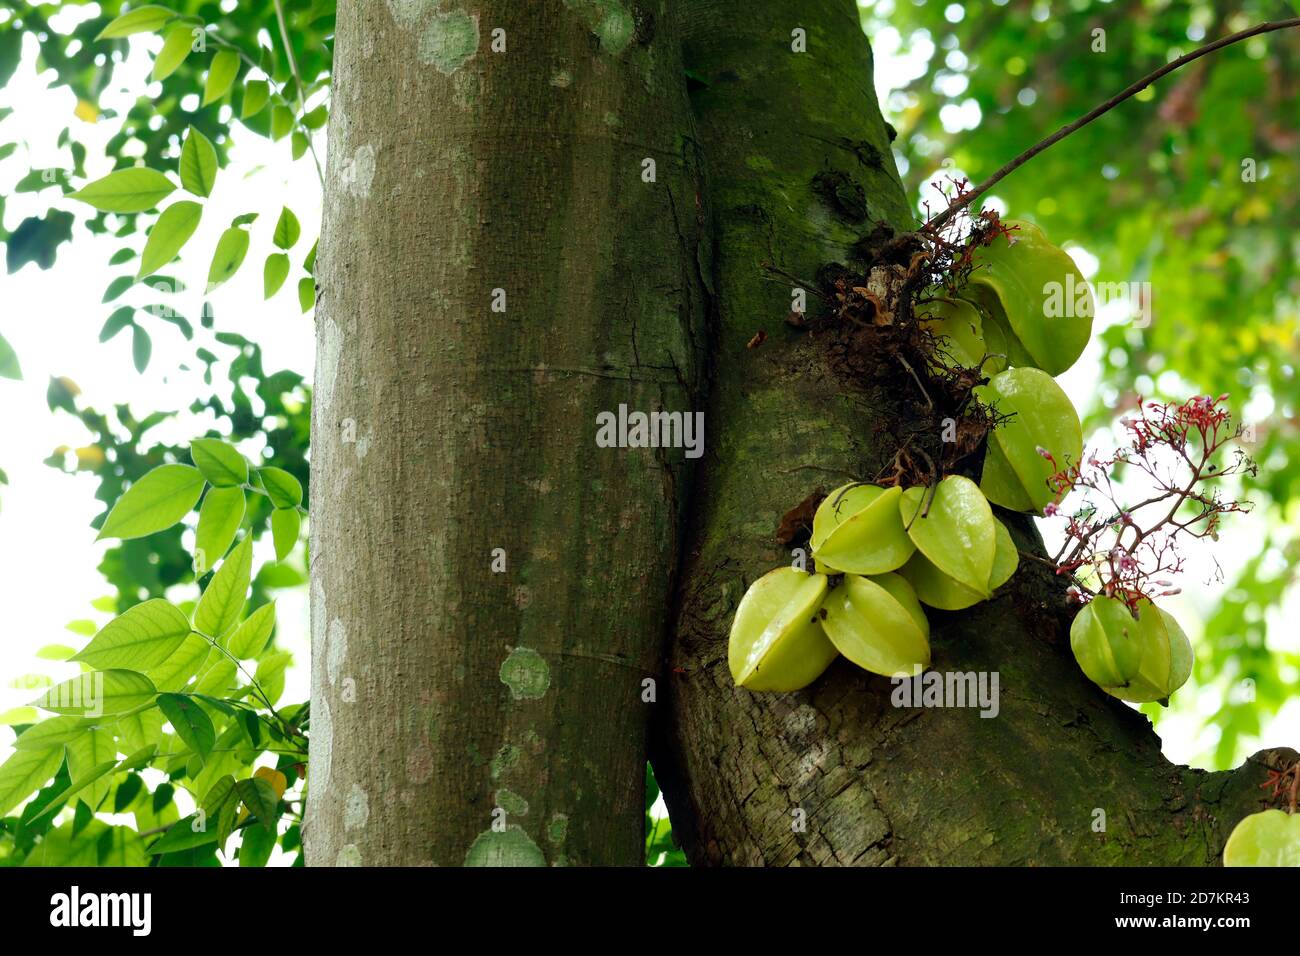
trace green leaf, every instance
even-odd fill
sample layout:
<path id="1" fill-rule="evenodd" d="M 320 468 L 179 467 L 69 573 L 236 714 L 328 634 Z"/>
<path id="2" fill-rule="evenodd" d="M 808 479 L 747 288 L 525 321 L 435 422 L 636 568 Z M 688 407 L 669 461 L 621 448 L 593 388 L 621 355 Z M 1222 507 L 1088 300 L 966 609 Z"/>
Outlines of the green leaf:
<path id="1" fill-rule="evenodd" d="M 111 537 L 126 539 L 139 538 L 170 527 L 183 518 L 196 505 L 204 484 L 204 476 L 196 467 L 180 464 L 166 464 L 153 469 L 132 484 L 112 508 L 95 540 Z"/>
<path id="2" fill-rule="evenodd" d="M 121 813 L 127 810 L 143 790 L 143 780 L 137 773 L 130 773 L 115 789 L 113 797 L 113 812 Z"/>
<path id="3" fill-rule="evenodd" d="M 64 753 L 61 748 L 46 749 L 18 750 L 0 766 L 0 817 L 5 816 L 20 803 L 34 793 L 55 775 L 64 759 Z"/>
<path id="4" fill-rule="evenodd" d="M 267 256 L 264 266 L 264 298 L 268 299 L 274 296 L 282 286 L 288 274 L 290 268 L 289 257 L 283 253 L 275 253 Z"/>
<path id="5" fill-rule="evenodd" d="M 195 573 L 201 575 L 207 572 L 223 557 L 235 538 L 245 513 L 245 496 L 242 488 L 234 487 L 225 488 L 216 487 L 209 490 L 202 503 L 196 535 L 194 558 Z"/>
<path id="6" fill-rule="evenodd" d="M 294 130 L 291 139 L 291 155 L 293 160 L 298 160 L 305 154 L 309 146 L 309 142 L 305 134 L 299 130 Z"/>
<path id="7" fill-rule="evenodd" d="M 317 251 L 319 240 L 316 240 L 303 263 L 303 267 L 309 274 L 314 275 L 314 270 L 316 261 Z"/>
<path id="8" fill-rule="evenodd" d="M 116 277 L 112 280 L 107 288 L 101 301 L 106 304 L 118 298 L 136 282 L 135 276 L 125 275 Z"/>
<path id="9" fill-rule="evenodd" d="M 274 789 L 268 781 L 260 777 L 255 777 L 235 782 L 235 790 L 243 804 L 256 819 L 268 830 L 274 830 L 277 809 L 279 801 Z"/>
<path id="10" fill-rule="evenodd" d="M 162 715 L 156 708 L 151 707 L 123 714 L 116 719 L 117 734 L 124 750 L 132 754 L 132 760 L 141 751 L 150 747 L 157 748 L 157 742 L 161 740 Z M 165 666 L 170 666 L 175 659 L 174 655 Z"/>
<path id="11" fill-rule="evenodd" d="M 292 111 L 279 104 L 273 105 L 270 125 L 271 137 L 274 141 L 278 141 L 290 132 L 294 124 L 294 115 Z"/>
<path id="12" fill-rule="evenodd" d="M 275 507 L 280 508 L 297 507 L 302 501 L 303 492 L 301 484 L 296 477 L 283 469 L 273 466 L 267 466 L 257 470 L 258 477 Z"/>
<path id="13" fill-rule="evenodd" d="M 175 852 L 217 841 L 217 832 L 212 820 L 206 814 L 202 818 L 196 813 L 185 817 L 170 826 L 161 838 L 148 847 L 148 852 L 153 855 Z"/>
<path id="14" fill-rule="evenodd" d="M 208 639 L 196 633 L 191 633 L 174 653 L 163 663 L 154 668 L 149 669 L 146 673 L 160 691 L 175 692 L 184 687 L 189 680 L 197 674 L 207 659 L 212 647 Z"/>
<path id="15" fill-rule="evenodd" d="M 298 540 L 300 525 L 300 516 L 296 509 L 290 508 L 274 509 L 271 519 L 271 526 L 277 561 L 282 561 L 291 553 Z"/>
<path id="16" fill-rule="evenodd" d="M 249 827 L 244 830 L 238 854 L 239 867 L 265 867 L 277 842 L 277 834 L 274 828 L 266 829 L 259 827 Z"/>
<path id="17" fill-rule="evenodd" d="M 192 459 L 205 478 L 217 487 L 230 487 L 242 485 L 248 481 L 249 475 L 247 463 L 243 456 L 231 445 L 218 439 L 208 438 L 201 438 L 191 441 L 191 455 Z"/>
<path id="18" fill-rule="evenodd" d="M 135 308 L 130 306 L 123 306 L 114 311 L 106 321 L 100 332 L 99 339 L 101 343 L 109 341 L 124 328 L 132 325 Z"/>
<path id="19" fill-rule="evenodd" d="M 90 810 L 96 810 L 108 794 L 110 782 L 105 776 L 117 766 L 117 749 L 113 735 L 105 730 L 91 728 L 88 732 L 75 738 L 66 745 L 69 774 L 71 778 L 71 787 L 58 799 L 64 799 L 78 794 Z"/>
<path id="20" fill-rule="evenodd" d="M 31 705 L 62 714 L 92 716 L 120 714 L 151 702 L 156 694 L 156 689 L 148 677 L 136 671 L 116 669 L 85 673 L 54 686 Z"/>
<path id="21" fill-rule="evenodd" d="M 195 630 L 214 639 L 223 637 L 236 625 L 243 608 L 251 576 L 252 554 L 252 536 L 248 533 L 226 558 L 213 576 L 207 588 L 202 594 L 195 612 L 194 625 Z"/>
<path id="22" fill-rule="evenodd" d="M 218 158 L 215 148 L 209 139 L 192 126 L 188 131 L 179 162 L 179 172 L 183 188 L 195 195 L 208 198 L 214 186 L 219 167 Z"/>
<path id="23" fill-rule="evenodd" d="M 142 32 L 154 32 L 179 14 L 161 5 L 145 5 L 131 10 L 119 16 L 109 23 L 96 37 L 96 41 L 119 38 Z"/>
<path id="24" fill-rule="evenodd" d="M 204 485 L 204 477 L 196 467 L 180 464 L 166 464 L 154 468 L 132 484 L 112 508 L 95 540 L 113 537 L 128 539 L 143 537 L 172 526 L 187 514 L 197 502 Z"/>
<path id="25" fill-rule="evenodd" d="M 254 658 L 264 649 L 274 630 L 275 624 L 275 602 L 270 602 L 255 610 L 239 627 L 228 640 L 228 650 L 235 657 L 246 660 Z"/>
<path id="26" fill-rule="evenodd" d="M 199 704 L 188 696 L 167 693 L 158 696 L 158 706 L 183 742 L 206 759 L 215 743 L 216 735 L 211 720 Z"/>
<path id="27" fill-rule="evenodd" d="M 137 325 L 132 328 L 132 354 L 134 366 L 139 373 L 144 373 L 150 361 L 152 348 L 151 338 L 146 330 Z"/>
<path id="28" fill-rule="evenodd" d="M 222 49 L 214 55 L 205 84 L 202 106 L 207 106 L 224 98 L 229 92 L 238 74 L 240 63 L 239 55 L 233 51 Z"/>
<path id="29" fill-rule="evenodd" d="M 308 277 L 300 280 L 298 284 L 298 292 L 301 311 L 305 313 L 311 309 L 315 303 L 315 286 L 314 279 Z"/>
<path id="30" fill-rule="evenodd" d="M 163 46 L 155 60 L 151 77 L 155 81 L 164 80 L 179 68 L 191 51 L 192 37 L 192 27 L 181 24 L 170 28 L 165 34 Z"/>
<path id="31" fill-rule="evenodd" d="M 244 260 L 249 244 L 249 233 L 243 229 L 238 227 L 231 227 L 226 230 L 219 239 L 211 264 L 208 276 L 208 291 L 225 282 L 234 275 Z"/>
<path id="32" fill-rule="evenodd" d="M 72 716 L 61 716 L 46 719 L 35 724 L 21 734 L 13 744 L 14 748 L 20 750 L 43 750 L 55 747 L 60 747 L 87 731 L 93 722 L 85 718 Z"/>
<path id="33" fill-rule="evenodd" d="M 137 279 L 153 273 L 173 259 L 195 231 L 200 221 L 202 207 L 196 202 L 183 200 L 175 203 L 165 209 L 150 231 L 141 258 L 141 263 Z"/>
<path id="34" fill-rule="evenodd" d="M 275 245 L 282 249 L 288 250 L 297 242 L 300 235 L 300 225 L 294 213 L 287 207 L 283 207 L 275 228 L 273 238 Z"/>
<path id="35" fill-rule="evenodd" d="M 134 167 L 116 171 L 70 194 L 69 198 L 78 199 L 101 211 L 124 213 L 142 212 L 154 207 L 177 187 L 161 173 L 145 167 Z"/>
<path id="36" fill-rule="evenodd" d="M 39 714 L 34 708 L 26 706 L 20 706 L 0 712 L 0 726 L 11 726 L 21 724 L 31 724 L 39 718 Z"/>
<path id="37" fill-rule="evenodd" d="M 20 366 L 15 352 L 10 344 L 0 335 L 0 377 L 21 380 L 22 376 Z"/>
<path id="38" fill-rule="evenodd" d="M 260 112 L 269 103 L 269 87 L 266 81 L 260 80 L 250 80 L 245 85 L 243 101 L 240 116 L 241 120 L 250 118 Z"/>
<path id="39" fill-rule="evenodd" d="M 107 829 L 96 841 L 98 849 L 98 867 L 142 867 L 147 865 L 148 859 L 143 842 L 139 835 L 129 827 L 115 826 Z"/>
<path id="40" fill-rule="evenodd" d="M 209 662 L 197 677 L 193 688 L 196 693 L 211 695 L 225 695 L 234 689 L 237 669 L 235 663 L 225 657 L 220 651 L 213 649 L 210 653 Z"/>
<path id="41" fill-rule="evenodd" d="M 302 123 L 306 128 L 314 130 L 323 127 L 328 119 L 328 110 L 325 105 L 321 105 L 308 112 L 303 118 Z"/>
<path id="42" fill-rule="evenodd" d="M 142 671 L 161 665 L 178 649 L 191 632 L 190 622 L 184 613 L 164 599 L 152 599 L 132 607 L 104 627 L 81 652 L 75 655 L 72 660 L 86 663 L 98 670 L 121 668 Z"/>

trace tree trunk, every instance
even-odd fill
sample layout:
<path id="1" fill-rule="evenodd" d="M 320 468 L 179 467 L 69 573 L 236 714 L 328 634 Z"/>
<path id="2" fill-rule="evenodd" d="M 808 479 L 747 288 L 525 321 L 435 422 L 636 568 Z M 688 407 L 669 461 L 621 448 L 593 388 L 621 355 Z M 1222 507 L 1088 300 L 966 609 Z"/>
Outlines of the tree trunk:
<path id="1" fill-rule="evenodd" d="M 686 464 L 682 449 L 596 447 L 596 415 L 616 409 L 689 411 L 702 355 L 703 299 L 696 268 L 702 205 L 686 131 L 690 121 L 677 39 L 661 2 L 626 6 L 612 0 L 481 0 L 465 4 L 340 2 L 320 277 L 312 452 L 312 705 L 307 860 L 311 865 L 641 863 L 646 723 L 642 681 L 659 671 L 676 561 Z"/>
<path id="2" fill-rule="evenodd" d="M 906 373 L 867 380 L 843 375 L 828 341 L 783 326 L 794 285 L 808 285 L 826 262 L 852 262 L 855 243 L 881 222 L 900 230 L 913 229 L 872 88 L 870 53 L 850 0 L 700 0 L 688 4 L 685 63 L 702 84 L 692 97 L 716 227 L 717 350 L 708 408 L 712 439 L 698 474 L 682 581 L 669 708 L 656 732 L 655 765 L 678 833 L 693 864 L 804 865 L 1049 864 L 1214 864 L 1233 823 L 1263 805 L 1258 784 L 1290 751 L 1265 752 L 1232 773 L 1205 773 L 1167 763 L 1146 718 L 1105 695 L 1085 679 L 1071 657 L 1063 585 L 1044 568 L 1026 560 L 996 600 L 959 613 L 928 612 L 932 625 L 933 669 L 942 672 L 998 672 L 1001 710 L 991 719 L 974 710 L 891 707 L 892 685 L 841 660 L 807 690 L 791 694 L 752 693 L 733 687 L 725 648 L 733 610 L 751 580 L 792 558 L 773 536 L 780 517 L 814 491 L 879 473 L 905 432 L 938 431 Z M 1001 513 L 1022 549 L 1043 550 L 1030 520 Z M 807 53 L 791 52 L 791 30 L 806 30 Z M 744 348 L 760 328 L 770 333 L 761 349 Z"/>

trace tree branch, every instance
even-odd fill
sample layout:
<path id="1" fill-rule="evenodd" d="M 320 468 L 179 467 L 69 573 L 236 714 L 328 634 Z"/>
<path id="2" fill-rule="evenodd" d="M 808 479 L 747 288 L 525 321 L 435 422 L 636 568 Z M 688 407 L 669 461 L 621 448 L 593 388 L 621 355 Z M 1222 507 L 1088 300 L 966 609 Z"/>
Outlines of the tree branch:
<path id="1" fill-rule="evenodd" d="M 1155 81 L 1186 64 L 1207 54 L 1257 35 L 1289 28 L 1300 27 L 1300 17 L 1282 20 L 1265 22 L 1214 41 L 1168 63 L 1139 80 L 1095 108 L 1076 121 L 1060 129 L 1010 161 L 973 189 L 959 196 L 942 212 L 927 224 L 926 229 L 937 232 L 956 214 L 1024 163 L 1144 89 Z"/>

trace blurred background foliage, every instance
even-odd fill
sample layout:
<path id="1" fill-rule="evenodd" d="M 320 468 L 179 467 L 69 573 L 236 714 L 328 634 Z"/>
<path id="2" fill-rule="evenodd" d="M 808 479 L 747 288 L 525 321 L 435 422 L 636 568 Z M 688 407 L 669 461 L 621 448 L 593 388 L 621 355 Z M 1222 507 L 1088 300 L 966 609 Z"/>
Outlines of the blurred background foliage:
<path id="1" fill-rule="evenodd" d="M 1300 553 L 1295 531 L 1300 462 L 1296 372 L 1300 340 L 1300 29 L 1259 36 L 1208 55 L 1180 69 L 1048 150 L 998 184 L 992 192 L 1008 215 L 1033 219 L 1057 242 L 1076 244 L 1098 259 L 1096 281 L 1147 282 L 1151 290 L 1151 323 L 1116 321 L 1101 333 L 1100 378 L 1093 401 L 1080 409 L 1087 433 L 1112 421 L 1141 397 L 1182 400 L 1193 394 L 1231 394 L 1230 405 L 1249 429 L 1246 449 L 1261 467 L 1243 490 L 1267 521 L 1267 538 L 1235 577 L 1218 586 L 1221 597 L 1197 644 L 1196 683 L 1216 686 L 1218 706 L 1201 714 L 1218 739 L 1204 759 L 1218 769 L 1231 766 L 1248 754 L 1263 717 L 1277 712 L 1296 686 L 1297 657 L 1266 646 L 1269 619 L 1278 627 Z M 898 134 L 893 145 L 909 194 L 942 206 L 930 184 L 952 174 L 979 183 L 1016 155 L 1167 62 L 1213 40 L 1264 21 L 1298 16 L 1300 1 L 1172 2 L 1165 0 L 969 0 L 959 3 L 881 0 L 861 6 L 864 30 L 908 65 L 911 74 L 886 95 L 881 105 Z"/>

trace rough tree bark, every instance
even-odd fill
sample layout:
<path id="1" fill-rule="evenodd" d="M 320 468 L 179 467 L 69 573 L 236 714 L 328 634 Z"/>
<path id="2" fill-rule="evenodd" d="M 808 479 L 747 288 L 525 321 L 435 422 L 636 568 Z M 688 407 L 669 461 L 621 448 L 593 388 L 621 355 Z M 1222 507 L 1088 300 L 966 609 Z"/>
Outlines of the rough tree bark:
<path id="1" fill-rule="evenodd" d="M 1262 806 L 1263 769 L 1295 756 L 1291 750 L 1264 752 L 1231 773 L 1207 773 L 1169 764 L 1146 717 L 1105 696 L 1081 675 L 1070 654 L 1062 586 L 1045 568 L 1026 561 L 997 599 L 962 613 L 930 612 L 935 670 L 1000 672 L 1001 708 L 996 719 L 981 718 L 976 709 L 904 709 L 890 706 L 891 684 L 839 661 L 807 690 L 793 694 L 755 694 L 733 687 L 725 657 L 732 611 L 750 581 L 792 557 L 773 538 L 780 517 L 814 490 L 879 473 L 905 434 L 938 433 L 905 374 L 871 382 L 844 378 L 818 341 L 783 326 L 796 276 L 810 281 L 827 262 L 853 263 L 856 242 L 881 222 L 900 230 L 912 228 L 871 84 L 870 52 L 851 0 L 690 0 L 685 18 L 685 63 L 702 84 L 692 96 L 716 227 L 717 349 L 707 415 L 713 434 L 694 489 L 668 711 L 657 731 L 656 766 L 675 825 L 694 864 L 839 865 L 1010 864 L 1215 864 L 1232 824 Z M 1021 548 L 1043 550 L 1031 521 L 1003 513 Z M 794 28 L 807 30 L 807 53 L 790 52 Z M 759 350 L 744 346 L 760 327 L 771 336 Z M 813 183 L 826 172 L 841 174 L 830 191 Z M 1093 831 L 1097 808 L 1105 811 L 1105 831 Z"/>
<path id="2" fill-rule="evenodd" d="M 697 234 L 702 213 L 685 132 L 690 118 L 677 41 L 662 6 L 586 0 L 436 2 L 343 0 L 339 5 L 320 278 L 312 469 L 312 707 L 307 859 L 311 865 L 640 863 L 646 716 L 641 680 L 657 673 L 677 553 L 684 464 L 682 450 L 596 448 L 596 414 L 618 408 L 688 410 L 700 363 L 703 296 L 697 282 Z"/>

